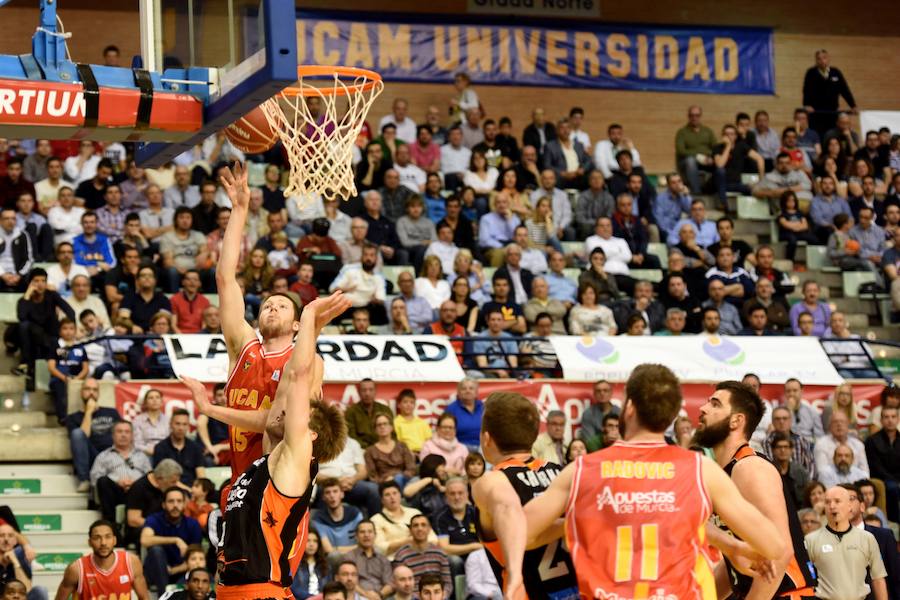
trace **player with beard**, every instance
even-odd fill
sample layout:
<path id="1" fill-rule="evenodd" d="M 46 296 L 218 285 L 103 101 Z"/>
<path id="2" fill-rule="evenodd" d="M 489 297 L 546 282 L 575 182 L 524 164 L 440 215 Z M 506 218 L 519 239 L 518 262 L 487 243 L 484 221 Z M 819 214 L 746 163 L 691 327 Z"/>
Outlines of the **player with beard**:
<path id="1" fill-rule="evenodd" d="M 309 517 L 309 506 L 319 461 L 328 462 L 340 454 L 346 441 L 347 431 L 341 411 L 337 406 L 311 401 L 315 379 L 316 337 L 325 325 L 349 306 L 349 301 L 339 292 L 325 298 L 318 298 L 304 308 L 295 347 L 276 392 L 275 404 L 285 406 L 283 417 L 277 420 L 277 434 L 282 438 L 271 451 L 254 462 L 235 480 L 224 505 L 222 532 L 218 548 L 218 569 L 220 585 L 215 589 L 219 600 L 293 599 L 290 586 L 306 545 Z M 202 383 L 189 378 L 182 378 L 196 400 L 208 393 Z"/>
<path id="2" fill-rule="evenodd" d="M 97 520 L 89 528 L 89 542 L 92 552 L 81 557 L 67 566 L 64 576 L 55 596 L 56 600 L 67 600 L 72 596 L 77 600 L 95 600 L 99 598 L 131 598 L 132 589 L 140 600 L 149 600 L 150 597 L 141 562 L 139 558 L 123 549 L 115 549 L 117 543 L 115 524 L 105 520 Z"/>
<path id="3" fill-rule="evenodd" d="M 683 405 L 679 381 L 672 371 L 663 365 L 644 364 L 634 369 L 625 386 L 625 402 L 619 414 L 624 436 L 608 448 L 580 457 L 565 467 L 546 492 L 524 506 L 530 543 L 548 531 L 559 529 L 557 518 L 565 514 L 565 533 L 582 598 L 692 598 L 696 600 L 716 600 L 716 589 L 711 562 L 706 553 L 706 524 L 713 511 L 725 516 L 746 541 L 721 540 L 722 550 L 760 566 L 784 554 L 784 542 L 773 524 L 743 498 L 726 474 L 704 455 L 665 443 L 664 433 Z"/>
<path id="4" fill-rule="evenodd" d="M 726 564 L 719 567 L 716 579 L 720 591 L 727 590 L 730 579 L 731 598 L 755 598 L 759 599 L 782 598 L 796 600 L 815 597 L 815 576 L 804 545 L 804 539 L 791 494 L 775 466 L 749 446 L 749 440 L 763 415 L 764 407 L 760 397 L 748 385 L 734 381 L 726 381 L 718 384 L 710 399 L 701 407 L 699 421 L 694 440 L 697 444 L 713 450 L 716 461 L 730 477 L 742 495 L 774 524 L 782 538 L 790 541 L 776 561 L 774 577 L 752 576 L 740 572 L 726 554 Z M 744 537 L 731 526 L 731 518 L 716 510 L 716 519 L 720 529 L 709 527 L 710 541 L 730 537 L 728 533 Z"/>

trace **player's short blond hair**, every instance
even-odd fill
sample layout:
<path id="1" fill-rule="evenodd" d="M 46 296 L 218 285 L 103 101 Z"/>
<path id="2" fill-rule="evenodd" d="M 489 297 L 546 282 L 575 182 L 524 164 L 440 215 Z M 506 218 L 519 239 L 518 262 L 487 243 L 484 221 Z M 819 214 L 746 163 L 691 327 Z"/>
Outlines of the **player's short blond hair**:
<path id="1" fill-rule="evenodd" d="M 316 432 L 317 436 L 313 443 L 313 455 L 320 464 L 329 462 L 336 458 L 342 451 L 345 445 L 347 437 L 347 426 L 342 412 L 337 405 L 312 400 L 310 404 L 311 409 L 309 426 L 311 431 Z"/>

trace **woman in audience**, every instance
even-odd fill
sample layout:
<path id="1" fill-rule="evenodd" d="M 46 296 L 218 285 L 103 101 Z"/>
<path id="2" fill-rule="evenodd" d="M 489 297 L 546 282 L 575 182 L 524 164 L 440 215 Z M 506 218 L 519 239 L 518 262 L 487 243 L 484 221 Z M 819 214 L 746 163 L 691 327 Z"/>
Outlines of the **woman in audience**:
<path id="1" fill-rule="evenodd" d="M 848 417 L 849 421 L 850 435 L 859 436 L 859 424 L 857 418 L 857 407 L 853 395 L 852 386 L 848 383 L 844 383 L 837 386 L 833 392 L 831 401 L 823 408 L 822 419 L 824 430 L 828 431 L 832 415 L 836 412 L 842 412 Z"/>
<path id="2" fill-rule="evenodd" d="M 596 303 L 599 295 L 596 286 L 588 280 L 580 283 L 577 295 L 578 303 L 571 310 L 569 316 L 569 331 L 571 335 L 590 335 L 597 336 L 616 335 L 617 329 L 612 310 L 606 306 Z"/>
<path id="3" fill-rule="evenodd" d="M 823 524 L 826 522 L 825 511 L 825 497 L 826 489 L 823 484 L 816 480 L 812 480 L 806 487 L 804 491 L 804 507 L 813 509 Z"/>
<path id="4" fill-rule="evenodd" d="M 555 226 L 553 222 L 552 207 L 550 198 L 543 197 L 537 200 L 532 213 L 525 222 L 525 226 L 528 231 L 529 239 L 532 245 L 548 253 L 552 250 L 563 251 L 561 244 L 558 239 Z"/>
<path id="5" fill-rule="evenodd" d="M 461 205 L 461 214 L 467 218 L 476 229 L 479 218 L 488 211 L 488 204 L 484 197 L 479 197 L 474 188 L 470 186 L 465 186 L 459 193 Z"/>
<path id="6" fill-rule="evenodd" d="M 376 529 L 375 546 L 377 550 L 385 555 L 388 559 L 393 560 L 396 550 L 412 541 L 409 528 L 410 522 L 413 517 L 422 514 L 418 509 L 402 505 L 401 491 L 396 482 L 391 481 L 380 484 L 379 488 L 383 511 L 370 517 Z M 436 545 L 439 541 L 433 529 L 429 536 L 428 541 Z"/>
<path id="7" fill-rule="evenodd" d="M 461 248 L 454 261 L 454 273 L 448 277 L 449 282 L 461 277 L 466 279 L 469 283 L 470 295 L 471 299 L 480 306 L 489 300 L 491 295 L 491 287 L 484 275 L 481 263 L 474 260 L 472 253 L 468 248 Z"/>
<path id="8" fill-rule="evenodd" d="M 394 439 L 394 430 L 391 418 L 383 413 L 374 418 L 375 433 L 377 437 L 377 441 L 366 449 L 364 456 L 369 479 L 377 483 L 393 480 L 402 486 L 416 474 L 416 464 L 415 459 L 409 448 L 404 443 Z"/>
<path id="9" fill-rule="evenodd" d="M 469 335 L 474 335 L 477 326 L 479 310 L 477 303 L 471 297 L 469 283 L 467 277 L 455 277 L 451 291 L 451 300 L 456 304 L 457 317 L 456 322 L 464 328 Z"/>
<path id="10" fill-rule="evenodd" d="M 440 259 L 434 255 L 430 255 L 424 258 L 419 276 L 415 281 L 415 294 L 425 299 L 429 304 L 433 310 L 438 310 L 441 304 L 450 298 L 450 285 L 442 276 L 442 269 Z"/>
<path id="11" fill-rule="evenodd" d="M 830 176 L 835 183 L 835 194 L 846 199 L 847 193 L 847 183 L 846 178 L 842 179 L 838 170 L 837 161 L 833 158 L 827 156 L 821 166 L 820 174 L 816 174 L 815 185 L 815 189 L 817 194 L 821 193 L 821 181 L 823 177 Z"/>
<path id="12" fill-rule="evenodd" d="M 499 175 L 497 169 L 493 167 L 489 167 L 485 155 L 482 151 L 473 151 L 470 160 L 470 168 L 465 172 L 463 180 L 465 186 L 472 187 L 476 195 L 486 199 L 494 189 Z"/>
<path id="13" fill-rule="evenodd" d="M 807 219 L 800 211 L 797 197 L 795 192 L 788 190 L 781 195 L 779 202 L 780 206 L 780 214 L 778 218 L 779 234 L 779 240 L 787 242 L 786 259 L 793 261 L 795 257 L 798 242 L 804 241 L 811 245 L 818 243 L 818 238 L 811 230 Z"/>
<path id="14" fill-rule="evenodd" d="M 456 430 L 457 426 L 456 417 L 450 413 L 445 412 L 439 417 L 436 430 L 432 438 L 425 443 L 420 453 L 420 459 L 424 462 L 425 458 L 431 455 L 439 455 L 445 460 L 447 472 L 452 476 L 458 476 L 464 474 L 464 465 L 468 452 L 467 447 L 456 439 Z"/>
<path id="15" fill-rule="evenodd" d="M 445 491 L 445 484 L 450 477 L 447 467 L 447 462 L 443 456 L 436 454 L 432 454 L 423 458 L 419 470 L 419 476 L 412 479 L 403 489 L 403 495 L 408 501 L 410 505 L 418 509 L 431 520 L 442 510 L 446 507 Z"/>
<path id="16" fill-rule="evenodd" d="M 157 443 L 170 435 L 169 418 L 162 410 L 163 404 L 163 396 L 160 390 L 152 388 L 145 393 L 141 407 L 141 413 L 132 420 L 134 447 L 152 458 L 154 450 Z"/>
<path id="17" fill-rule="evenodd" d="M 291 588 L 292 593 L 297 600 L 305 600 L 311 597 L 321 594 L 322 589 L 331 579 L 330 568 L 320 541 L 320 537 L 316 529 L 309 528 L 304 554 L 297 568 Z"/>
<path id="18" fill-rule="evenodd" d="M 568 463 L 572 462 L 581 456 L 588 454 L 587 446 L 583 440 L 576 438 L 569 443 L 566 452 L 566 462 Z"/>
<path id="19" fill-rule="evenodd" d="M 498 178 L 496 184 L 496 190 L 490 194 L 489 210 L 494 210 L 494 201 L 497 196 L 505 193 L 509 201 L 510 210 L 519 217 L 521 221 L 525 221 L 532 213 L 532 208 L 530 199 L 518 182 L 517 173 L 514 168 L 508 168 L 503 171 Z"/>
<path id="20" fill-rule="evenodd" d="M 644 336 L 646 329 L 646 322 L 641 314 L 632 314 L 627 319 L 625 335 L 632 336 Z"/>
<path id="21" fill-rule="evenodd" d="M 152 338 L 144 341 L 142 345 L 132 347 L 142 352 L 137 361 L 130 361 L 133 375 L 141 378 L 174 379 L 175 377 L 165 345 L 161 338 Z M 156 336 L 162 336 L 172 332 L 171 314 L 165 311 L 161 311 L 152 316 L 150 323 L 150 330 L 146 333 Z"/>
<path id="22" fill-rule="evenodd" d="M 871 162 L 866 158 L 857 158 L 852 161 L 849 176 L 847 179 L 847 188 L 848 194 L 852 197 L 859 197 L 863 195 L 863 191 L 862 187 L 863 179 L 867 176 L 873 177 L 875 181 L 875 193 L 880 196 L 887 192 L 887 186 L 883 180 L 884 173 L 878 173 Z"/>
<path id="23" fill-rule="evenodd" d="M 414 391 L 408 387 L 399 392 L 396 400 L 397 414 L 394 419 L 393 426 L 398 441 L 404 443 L 413 454 L 418 454 L 425 443 L 432 436 L 432 430 L 429 423 L 415 415 L 416 399 Z"/>
<path id="24" fill-rule="evenodd" d="M 833 136 L 825 140 L 822 152 L 816 160 L 814 166 L 814 174 L 820 177 L 828 174 L 836 179 L 834 180 L 846 183 L 848 175 L 849 161 L 847 156 L 844 152 L 840 140 Z M 833 166 L 827 165 L 829 160 L 833 161 Z M 846 195 L 845 192 L 839 195 Z"/>
<path id="25" fill-rule="evenodd" d="M 593 286 L 595 294 L 595 302 L 609 303 L 615 300 L 618 296 L 619 292 L 615 278 L 605 272 L 606 255 L 602 248 L 598 246 L 591 251 L 590 258 L 590 265 L 579 277 L 578 283 L 579 287 L 583 285 L 590 284 Z M 574 333 L 570 328 L 570 333 Z"/>
<path id="26" fill-rule="evenodd" d="M 252 308 L 253 314 L 257 315 L 262 301 L 264 291 L 268 290 L 274 275 L 274 271 L 268 261 L 266 250 L 257 247 L 250 254 L 240 274 L 243 279 L 245 286 L 244 298 L 248 308 Z"/>
<path id="27" fill-rule="evenodd" d="M 484 458 L 479 452 L 470 452 L 468 456 L 466 457 L 464 465 L 465 471 L 465 476 L 470 486 L 476 480 L 483 476 L 486 467 Z"/>

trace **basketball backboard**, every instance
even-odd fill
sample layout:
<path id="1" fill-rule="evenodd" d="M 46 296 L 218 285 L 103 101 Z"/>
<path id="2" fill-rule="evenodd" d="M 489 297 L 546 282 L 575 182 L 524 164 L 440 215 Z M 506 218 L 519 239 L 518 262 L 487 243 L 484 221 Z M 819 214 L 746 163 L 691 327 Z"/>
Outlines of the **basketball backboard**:
<path id="1" fill-rule="evenodd" d="M 203 127 L 188 139 L 171 144 L 155 143 L 142 144 L 137 151 L 137 161 L 144 166 L 158 166 L 170 160 L 236 120 L 297 79 L 296 15 L 294 2 L 290 0 L 140 0 L 143 69 L 163 73 L 163 81 L 184 91 L 204 95 Z M 168 72 L 178 73 L 181 79 L 169 79 Z"/>

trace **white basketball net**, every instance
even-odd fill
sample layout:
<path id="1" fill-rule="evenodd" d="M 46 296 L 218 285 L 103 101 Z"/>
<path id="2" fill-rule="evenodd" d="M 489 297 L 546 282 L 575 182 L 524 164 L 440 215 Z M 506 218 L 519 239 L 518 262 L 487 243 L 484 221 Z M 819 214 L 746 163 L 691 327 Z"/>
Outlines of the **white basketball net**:
<path id="1" fill-rule="evenodd" d="M 383 82 L 360 76 L 343 80 L 337 71 L 330 80 L 326 77 L 300 78 L 299 83 L 269 99 L 261 105 L 269 123 L 278 135 L 288 155 L 291 165 L 288 184 L 284 191 L 285 197 L 313 198 L 318 194 L 324 199 L 347 199 L 357 194 L 352 165 L 353 150 L 370 107 L 383 89 Z M 316 99 L 319 105 L 315 116 L 310 109 Z"/>

